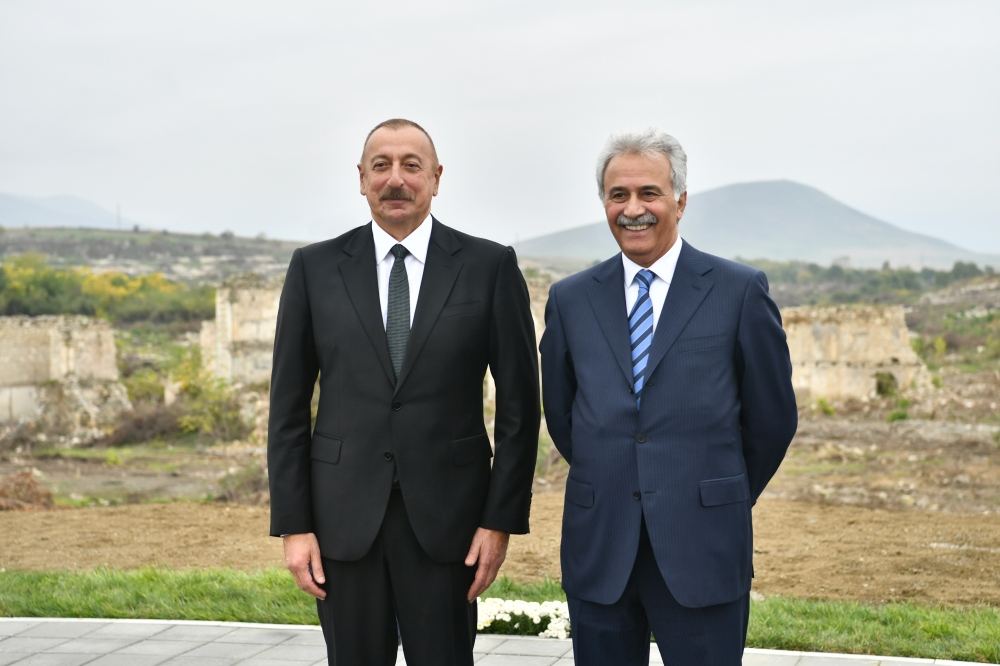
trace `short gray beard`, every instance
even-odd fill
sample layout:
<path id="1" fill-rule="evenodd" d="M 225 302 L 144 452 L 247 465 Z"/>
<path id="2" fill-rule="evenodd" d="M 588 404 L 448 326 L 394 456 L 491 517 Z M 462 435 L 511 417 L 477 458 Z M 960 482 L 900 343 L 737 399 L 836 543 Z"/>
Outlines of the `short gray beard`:
<path id="1" fill-rule="evenodd" d="M 651 212 L 646 212 L 635 218 L 631 218 L 621 213 L 616 220 L 616 224 L 621 227 L 632 225 L 654 225 L 658 223 L 657 219 Z"/>

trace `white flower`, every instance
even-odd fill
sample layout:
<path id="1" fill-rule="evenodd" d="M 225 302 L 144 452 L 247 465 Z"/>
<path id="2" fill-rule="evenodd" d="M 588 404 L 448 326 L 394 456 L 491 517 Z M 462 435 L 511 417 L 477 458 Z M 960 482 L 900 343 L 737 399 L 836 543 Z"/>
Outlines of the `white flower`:
<path id="1" fill-rule="evenodd" d="M 479 599 L 478 612 L 479 616 L 477 625 L 480 630 L 490 627 L 494 621 L 510 623 L 517 619 L 514 628 L 521 628 L 521 617 L 531 622 L 533 627 L 545 627 L 538 635 L 542 637 L 568 638 L 570 629 L 568 606 L 566 602 L 548 601 L 540 603 L 517 600 L 507 600 L 495 598 Z"/>

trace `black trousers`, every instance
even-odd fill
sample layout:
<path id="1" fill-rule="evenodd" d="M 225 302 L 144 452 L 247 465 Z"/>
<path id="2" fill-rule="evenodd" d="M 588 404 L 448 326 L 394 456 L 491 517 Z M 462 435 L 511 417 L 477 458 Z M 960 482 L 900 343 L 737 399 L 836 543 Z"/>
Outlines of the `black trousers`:
<path id="1" fill-rule="evenodd" d="M 317 603 L 319 617 L 327 644 L 329 665 L 334 666 L 393 666 L 396 662 L 398 640 L 401 640 L 407 666 L 473 666 L 472 652 L 477 623 L 476 603 L 467 603 L 466 595 L 474 577 L 475 567 L 467 567 L 462 563 L 438 563 L 428 557 L 414 535 L 399 491 L 394 489 L 379 533 L 371 549 L 361 560 L 348 562 L 323 558 L 327 598 Z"/>
<path id="2" fill-rule="evenodd" d="M 613 604 L 603 605 L 572 597 L 568 598 L 571 619 L 575 666 L 647 666 L 649 662 L 650 639 L 652 634 L 665 664 L 672 666 L 740 666 L 744 647 L 749 609 L 749 594 L 729 603 L 700 608 L 690 608 L 680 605 L 670 592 L 659 570 L 643 522 L 636 561 L 622 597 Z"/>

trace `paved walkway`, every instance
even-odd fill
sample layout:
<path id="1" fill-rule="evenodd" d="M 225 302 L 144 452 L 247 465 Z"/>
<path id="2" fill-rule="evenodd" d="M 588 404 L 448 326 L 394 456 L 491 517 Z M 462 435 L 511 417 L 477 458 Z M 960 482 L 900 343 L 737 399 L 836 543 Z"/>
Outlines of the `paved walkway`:
<path id="1" fill-rule="evenodd" d="M 143 620 L 94 620 L 19 618 L 0 618 L 0 666 L 9 664 L 45 666 L 318 666 L 326 664 L 322 634 L 317 627 L 232 623 Z M 564 640 L 480 635 L 476 643 L 476 663 L 481 666 L 573 666 L 570 640 Z M 916 664 L 967 664 L 971 662 L 806 653 L 748 649 L 743 661 L 744 666 L 900 666 Z M 661 664 L 658 653 L 651 649 L 652 663 Z M 401 654 L 397 664 L 404 664 Z"/>

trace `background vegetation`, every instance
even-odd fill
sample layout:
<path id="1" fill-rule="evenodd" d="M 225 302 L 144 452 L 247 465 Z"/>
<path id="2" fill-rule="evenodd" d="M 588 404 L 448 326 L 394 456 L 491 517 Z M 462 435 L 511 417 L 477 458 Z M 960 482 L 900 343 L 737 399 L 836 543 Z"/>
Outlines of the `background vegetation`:
<path id="1" fill-rule="evenodd" d="M 107 319 L 119 325 L 141 322 L 155 323 L 184 322 L 193 323 L 214 317 L 215 288 L 210 286 L 191 286 L 168 280 L 158 273 L 134 276 L 118 272 L 95 272 L 88 268 L 52 268 L 41 255 L 26 254 L 6 259 L 0 267 L 0 315 L 32 315 L 69 314 L 88 315 Z"/>
<path id="2" fill-rule="evenodd" d="M 744 262 L 763 270 L 767 276 L 775 299 L 781 306 L 806 305 L 828 305 L 858 303 L 913 304 L 923 294 L 931 290 L 940 289 L 971 278 L 994 274 L 992 267 L 980 268 L 975 263 L 956 262 L 950 271 L 928 269 L 892 268 L 886 263 L 881 269 L 855 269 L 837 265 L 823 266 L 813 263 L 754 260 Z"/>

